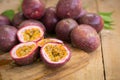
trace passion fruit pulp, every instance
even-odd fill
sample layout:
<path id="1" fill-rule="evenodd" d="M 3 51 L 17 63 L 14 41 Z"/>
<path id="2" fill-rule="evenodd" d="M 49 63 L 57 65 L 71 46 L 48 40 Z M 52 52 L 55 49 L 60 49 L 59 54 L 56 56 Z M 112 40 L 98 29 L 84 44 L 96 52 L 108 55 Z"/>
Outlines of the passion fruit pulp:
<path id="1" fill-rule="evenodd" d="M 28 42 L 42 40 L 40 39 L 44 38 L 44 33 L 43 29 L 38 26 L 26 26 L 28 27 L 24 27 L 20 29 L 17 33 L 18 38 L 20 42 Z"/>
<path id="2" fill-rule="evenodd" d="M 36 43 L 34 42 L 28 42 L 26 43 L 21 43 L 14 47 L 13 48 L 10 52 L 10 54 L 12 58 L 15 62 L 16 64 L 21 65 L 25 65 L 33 63 L 36 59 L 38 55 L 38 47 Z"/>
<path id="3" fill-rule="evenodd" d="M 61 43 L 62 45 L 63 41 L 60 40 L 55 38 L 45 38 L 47 39 L 43 39 L 37 42 L 37 43 L 39 47 L 43 47 L 45 44 L 50 43 Z"/>
<path id="4" fill-rule="evenodd" d="M 48 67 L 58 67 L 62 66 L 69 61 L 71 57 L 71 53 L 67 47 L 63 44 L 57 43 L 48 43 L 44 45 L 41 49 L 40 54 L 43 60 Z"/>

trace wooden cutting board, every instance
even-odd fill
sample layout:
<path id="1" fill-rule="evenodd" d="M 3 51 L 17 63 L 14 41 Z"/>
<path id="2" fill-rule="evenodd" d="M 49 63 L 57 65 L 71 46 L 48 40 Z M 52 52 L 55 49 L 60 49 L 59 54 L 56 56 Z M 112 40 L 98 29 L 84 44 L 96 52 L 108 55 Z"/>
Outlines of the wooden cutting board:
<path id="1" fill-rule="evenodd" d="M 56 80 L 62 78 L 67 75 L 80 69 L 88 64 L 89 59 L 89 55 L 85 52 L 79 49 L 74 48 L 71 46 L 67 44 L 67 46 L 71 49 L 72 55 L 72 56 L 69 62 L 63 66 L 59 68 L 55 69 L 51 69 L 45 66 L 45 64 L 40 60 L 41 61 L 36 61 L 36 62 L 30 65 L 24 66 L 18 66 L 15 64 L 14 63 L 11 59 L 9 53 L 6 53 L 2 55 L 0 55 L 0 80 Z"/>

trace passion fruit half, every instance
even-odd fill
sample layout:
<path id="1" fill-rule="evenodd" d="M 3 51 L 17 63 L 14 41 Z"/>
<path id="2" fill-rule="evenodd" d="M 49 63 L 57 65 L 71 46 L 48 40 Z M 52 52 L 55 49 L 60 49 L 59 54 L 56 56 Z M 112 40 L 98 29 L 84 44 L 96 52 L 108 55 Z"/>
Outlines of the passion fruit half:
<path id="1" fill-rule="evenodd" d="M 43 29 L 38 26 L 31 26 L 33 25 L 21 28 L 17 33 L 17 36 L 20 42 L 25 42 L 38 41 L 44 38 L 44 33 Z"/>
<path id="2" fill-rule="evenodd" d="M 45 38 L 47 39 L 43 39 L 37 42 L 37 43 L 39 47 L 43 47 L 45 44 L 53 42 L 51 43 L 62 43 L 64 42 L 58 39 L 52 38 Z"/>
<path id="3" fill-rule="evenodd" d="M 69 49 L 63 44 L 57 43 L 48 43 L 44 45 L 41 49 L 40 54 L 43 60 L 48 67 L 55 68 L 62 66 L 69 61 L 71 57 L 71 53 Z"/>
<path id="4" fill-rule="evenodd" d="M 15 62 L 16 64 L 21 65 L 25 65 L 33 63 L 36 59 L 38 54 L 37 51 L 38 53 L 38 47 L 36 43 L 34 42 L 28 42 L 26 43 L 21 43 L 14 47 L 13 48 L 10 52 L 10 54 L 12 58 Z"/>

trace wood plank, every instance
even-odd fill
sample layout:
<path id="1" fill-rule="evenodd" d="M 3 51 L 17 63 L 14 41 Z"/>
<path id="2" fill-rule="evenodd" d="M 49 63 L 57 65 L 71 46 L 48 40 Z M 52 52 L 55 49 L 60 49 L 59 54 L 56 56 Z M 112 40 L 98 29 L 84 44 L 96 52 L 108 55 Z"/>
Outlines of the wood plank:
<path id="1" fill-rule="evenodd" d="M 36 79 L 47 80 L 51 79 L 54 80 L 59 79 L 80 69 L 86 65 L 88 64 L 89 57 L 88 54 L 78 49 L 74 48 L 69 45 L 70 49 L 71 49 L 72 55 L 71 59 L 66 65 L 56 69 L 51 69 L 46 67 L 42 62 L 43 61 L 39 61 L 33 64 L 25 66 L 18 66 L 14 64 L 12 64 L 12 61 L 9 54 L 2 55 L 0 56 L 0 60 L 1 64 L 4 60 L 5 63 L 5 59 L 6 60 L 10 62 L 5 64 L 4 62 L 1 66 L 0 64 L 0 69 L 1 79 L 4 80 L 38 80 Z"/>
<path id="2" fill-rule="evenodd" d="M 71 74 L 67 76 L 60 80 L 104 80 L 104 75 L 103 71 L 104 73 L 103 67 L 102 58 L 101 45 L 95 52 L 91 53 L 90 54 L 90 61 L 88 65 L 84 68 L 75 72 L 76 73 Z M 94 0 L 82 0 L 83 2 L 83 6 L 88 8 L 85 8 L 89 11 L 87 12 L 95 12 L 96 14 L 96 4 Z"/>
<path id="3" fill-rule="evenodd" d="M 115 25 L 112 26 L 114 29 L 110 31 L 108 30 L 104 30 L 102 33 L 102 39 L 103 55 L 104 59 L 105 69 L 106 80 L 120 80 L 120 75 L 119 77 L 120 69 L 120 9 L 119 11 L 120 7 L 120 0 L 98 0 L 99 2 L 98 1 L 100 8 L 99 6 L 101 12 L 102 11 L 106 11 L 111 12 L 109 11 L 114 11 L 113 16 L 112 15 L 114 22 Z"/>

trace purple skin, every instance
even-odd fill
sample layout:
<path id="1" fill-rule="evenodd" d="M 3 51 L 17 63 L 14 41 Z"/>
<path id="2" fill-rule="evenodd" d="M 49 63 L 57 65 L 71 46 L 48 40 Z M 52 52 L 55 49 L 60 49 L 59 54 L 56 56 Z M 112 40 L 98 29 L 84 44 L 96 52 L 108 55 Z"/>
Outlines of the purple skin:
<path id="1" fill-rule="evenodd" d="M 87 52 L 91 52 L 95 50 L 99 47 L 100 43 L 100 39 L 99 36 L 95 30 L 95 29 L 88 25 L 83 25 L 85 24 L 81 25 L 80 25 L 72 30 L 71 35 L 71 41 L 74 47 L 80 48 L 81 49 Z"/>
<path id="2" fill-rule="evenodd" d="M 10 21 L 6 16 L 0 15 L 0 25 L 10 25 Z"/>
<path id="3" fill-rule="evenodd" d="M 100 18 L 102 17 L 94 13 L 88 13 L 86 14 L 82 17 L 78 19 L 78 23 L 81 24 L 87 24 L 94 28 L 98 33 L 103 29 L 104 23 L 102 18 Z"/>
<path id="4" fill-rule="evenodd" d="M 25 20 L 26 20 L 26 19 L 23 14 L 24 13 L 20 12 L 16 14 L 15 15 L 12 21 L 13 26 L 17 27 L 18 29 L 18 27 L 21 23 L 22 22 Z"/>
<path id="5" fill-rule="evenodd" d="M 29 19 L 39 19 L 44 15 L 45 9 L 45 4 L 44 0 L 23 0 L 22 7 L 23 12 L 26 18 L 27 17 Z"/>
<path id="6" fill-rule="evenodd" d="M 10 54 L 12 58 L 15 62 L 16 64 L 22 66 L 31 64 L 38 58 L 38 54 L 39 50 L 37 46 L 36 49 L 31 52 L 28 56 L 21 58 L 14 58 L 12 54 L 12 50 L 17 46 L 13 47 L 13 48 L 10 52 Z M 24 44 L 25 43 L 20 43 L 20 44 Z M 18 45 L 19 45 L 19 44 L 18 44 Z"/>
<path id="7" fill-rule="evenodd" d="M 2 25 L 1 27 L 0 25 L 0 50 L 1 50 L 5 52 L 8 52 L 11 48 L 12 50 L 12 47 L 16 45 L 18 43 L 17 34 L 17 29 L 15 27 L 6 25 Z"/>
<path id="8" fill-rule="evenodd" d="M 69 50 L 69 54 L 67 58 L 66 58 L 64 62 L 60 63 L 51 63 L 46 60 L 46 57 L 45 59 L 43 55 L 46 53 L 43 53 L 43 48 L 45 45 L 41 48 L 40 53 L 40 55 L 43 61 L 46 65 L 48 67 L 52 68 L 56 68 L 60 67 L 64 65 L 69 61 L 71 57 L 71 53 L 68 47 L 66 45 L 65 47 Z M 61 44 L 59 43 L 51 43 L 54 44 Z"/>
<path id="9" fill-rule="evenodd" d="M 34 20 L 26 20 L 22 22 L 18 27 L 18 29 L 28 26 L 32 26 L 30 25 L 36 26 L 40 26 L 44 31 L 45 32 L 46 32 L 46 28 L 44 26 L 40 21 Z"/>
<path id="10" fill-rule="evenodd" d="M 58 17 L 63 19 L 64 18 L 74 18 L 74 19 L 78 18 L 79 15 L 81 11 L 82 6 L 81 5 L 81 0 L 59 0 L 59 1 L 56 8 L 57 8 L 57 15 Z"/>
<path id="11" fill-rule="evenodd" d="M 82 19 L 80 18 L 87 14 L 87 11 L 83 9 L 81 9 L 81 11 L 79 15 L 77 20 L 79 21 L 79 19 Z"/>
<path id="12" fill-rule="evenodd" d="M 70 38 L 70 34 L 73 29 L 78 26 L 77 22 L 75 20 L 68 18 L 69 19 L 64 19 L 57 23 L 55 31 L 56 31 L 56 34 L 58 38 L 64 41 L 70 42 L 71 41 Z"/>
<path id="13" fill-rule="evenodd" d="M 45 26 L 48 33 L 54 33 L 55 31 L 55 27 L 58 21 L 58 19 L 56 13 L 56 9 L 54 7 L 50 7 L 48 8 L 47 8 L 45 13 L 42 19 L 42 21 Z"/>

